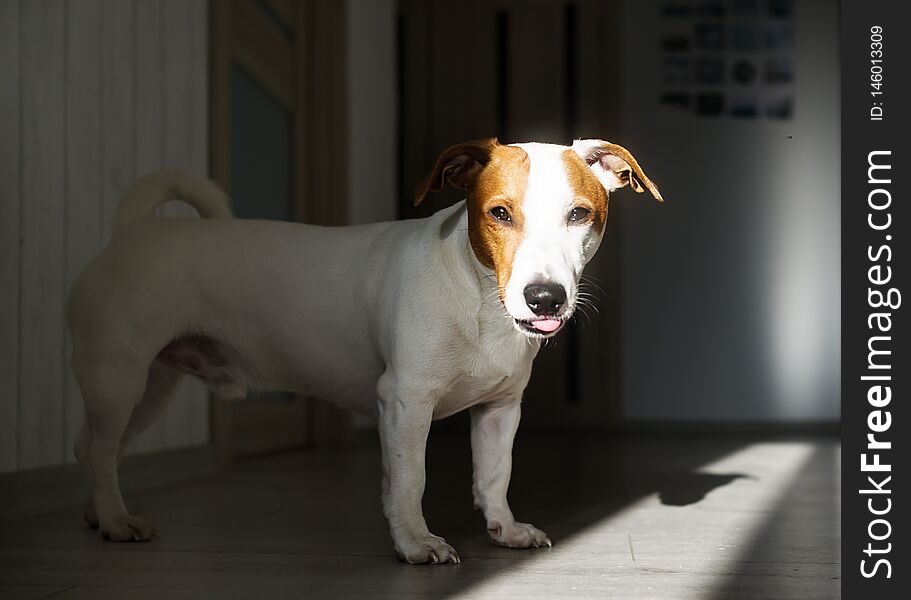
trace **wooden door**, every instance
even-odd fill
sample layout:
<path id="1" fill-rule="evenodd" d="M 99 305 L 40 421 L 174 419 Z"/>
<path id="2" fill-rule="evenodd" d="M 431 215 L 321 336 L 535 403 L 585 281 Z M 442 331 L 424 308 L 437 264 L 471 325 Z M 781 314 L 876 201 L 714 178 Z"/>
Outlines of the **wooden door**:
<path id="1" fill-rule="evenodd" d="M 344 116 L 337 108 L 344 100 L 344 4 L 325 0 L 294 2 L 290 0 L 225 0 L 210 3 L 211 59 L 211 169 L 214 179 L 230 194 L 236 217 L 290 220 L 326 225 L 344 224 L 345 204 L 330 199 L 344 196 L 343 173 L 327 156 L 342 154 Z M 213 401 L 212 417 L 215 446 L 222 465 L 242 456 L 307 445 L 330 438 L 343 420 L 337 412 L 311 399 L 282 393 L 254 393 L 242 402 Z M 334 196 L 327 192 L 331 183 Z"/>
<path id="2" fill-rule="evenodd" d="M 539 141 L 567 144 L 575 137 L 616 138 L 618 98 L 612 91 L 619 81 L 618 3 L 598 0 L 472 0 L 460 2 L 401 0 L 399 43 L 400 71 L 400 191 L 402 216 L 424 216 L 463 197 L 457 189 L 441 193 L 415 209 L 409 202 L 414 184 L 426 174 L 440 150 L 459 141 L 496 135 L 503 143 Z M 525 398 L 523 420 L 534 426 L 581 428 L 613 425 L 619 417 L 620 368 L 616 342 L 620 323 L 616 301 L 619 203 L 612 203 L 606 239 L 596 259 L 586 268 L 587 286 L 598 295 L 599 315 L 583 316 L 540 352 Z"/>

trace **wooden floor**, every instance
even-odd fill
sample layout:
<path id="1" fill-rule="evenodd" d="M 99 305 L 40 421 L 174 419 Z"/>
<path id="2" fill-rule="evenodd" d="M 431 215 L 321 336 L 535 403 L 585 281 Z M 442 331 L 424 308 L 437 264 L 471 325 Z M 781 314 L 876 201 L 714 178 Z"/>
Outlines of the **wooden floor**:
<path id="1" fill-rule="evenodd" d="M 428 488 L 424 503 L 430 529 L 453 544 L 463 557 L 462 565 L 410 566 L 395 561 L 379 504 L 379 457 L 375 450 L 287 454 L 246 462 L 216 476 L 127 497 L 128 506 L 158 526 L 161 538 L 145 544 L 105 543 L 81 524 L 80 510 L 73 508 L 0 525 L 0 598 L 100 599 L 203 598 L 580 598 L 831 599 L 839 596 L 839 445 L 827 438 L 758 440 L 729 437 L 641 436 L 621 440 L 611 436 L 552 437 L 520 430 L 510 497 L 516 516 L 545 530 L 555 543 L 551 550 L 509 550 L 489 545 L 482 518 L 473 511 L 470 487 L 470 452 L 466 436 L 432 435 L 428 459 Z"/>

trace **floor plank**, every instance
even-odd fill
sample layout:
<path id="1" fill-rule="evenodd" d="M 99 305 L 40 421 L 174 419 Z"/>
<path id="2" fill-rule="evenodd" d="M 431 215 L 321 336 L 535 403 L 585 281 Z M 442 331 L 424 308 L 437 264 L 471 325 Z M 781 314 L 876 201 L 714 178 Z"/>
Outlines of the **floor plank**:
<path id="1" fill-rule="evenodd" d="M 245 462 L 217 475 L 132 495 L 126 502 L 159 527 L 161 538 L 142 544 L 111 544 L 81 525 L 76 508 L 0 525 L 0 589 L 2 597 L 41 597 L 39 589 L 60 598 L 358 598 L 515 598 L 594 597 L 617 598 L 834 598 L 839 591 L 838 518 L 838 443 L 829 439 L 746 440 L 731 438 L 560 436 L 519 435 L 510 497 L 516 515 L 546 530 L 556 544 L 553 549 L 522 551 L 494 547 L 487 541 L 483 520 L 471 507 L 470 453 L 465 436 L 441 435 L 431 437 L 428 453 L 428 484 L 424 504 L 429 526 L 458 549 L 464 561 L 459 566 L 413 567 L 395 562 L 379 503 L 380 459 L 375 449 L 287 454 Z"/>
<path id="2" fill-rule="evenodd" d="M 59 595 L 70 588 L 42 585 L 12 585 L 0 584 L 0 596 L 6 600 L 37 600 Z"/>

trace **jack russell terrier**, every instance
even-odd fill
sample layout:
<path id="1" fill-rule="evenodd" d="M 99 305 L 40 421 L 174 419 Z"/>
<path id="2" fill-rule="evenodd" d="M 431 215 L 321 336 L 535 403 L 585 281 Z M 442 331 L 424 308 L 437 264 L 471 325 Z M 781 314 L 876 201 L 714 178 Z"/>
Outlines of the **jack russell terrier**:
<path id="1" fill-rule="evenodd" d="M 440 155 L 430 175 L 417 188 L 415 205 L 447 182 L 465 191 L 466 199 L 425 219 L 330 228 L 283 222 L 232 219 L 227 197 L 207 180 L 176 172 L 161 172 L 141 178 L 127 191 L 116 210 L 112 240 L 75 280 L 66 305 L 73 344 L 72 364 L 85 402 L 86 418 L 73 449 L 91 490 L 85 518 L 108 540 L 149 540 L 156 529 L 127 511 L 118 485 L 118 465 L 126 444 L 160 415 L 170 390 L 182 373 L 200 377 L 221 398 L 241 398 L 248 389 L 282 390 L 323 398 L 377 420 L 383 456 L 382 502 L 398 558 L 411 563 L 459 563 L 457 551 L 427 528 L 421 506 L 425 483 L 425 446 L 431 422 L 470 408 L 474 503 L 483 513 L 493 543 L 514 548 L 551 546 L 549 536 L 532 525 L 516 521 L 507 502 L 513 440 L 520 418 L 520 400 L 542 340 L 556 334 L 573 314 L 582 270 L 601 243 L 607 217 L 609 192 L 627 185 L 663 198 L 632 155 L 623 147 L 600 140 L 578 140 L 570 146 L 534 143 L 505 145 L 491 139 L 453 145 Z M 154 218 L 155 207 L 176 197 L 192 205 L 203 219 Z"/>

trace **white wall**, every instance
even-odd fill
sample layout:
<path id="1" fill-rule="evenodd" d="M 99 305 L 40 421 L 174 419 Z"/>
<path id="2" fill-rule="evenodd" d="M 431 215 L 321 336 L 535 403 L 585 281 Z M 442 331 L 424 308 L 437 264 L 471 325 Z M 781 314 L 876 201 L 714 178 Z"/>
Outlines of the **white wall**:
<path id="1" fill-rule="evenodd" d="M 838 3 L 831 0 L 800 0 L 796 3 L 796 117 L 789 121 L 713 119 L 682 116 L 658 109 L 658 2 L 626 2 L 624 14 L 622 142 L 628 146 L 659 185 L 667 202 L 663 207 L 623 193 L 622 256 L 624 399 L 626 417 L 636 419 L 751 420 L 831 420 L 839 417 L 840 225 Z"/>
<path id="2" fill-rule="evenodd" d="M 348 0 L 347 8 L 348 36 L 348 107 L 349 223 L 358 224 L 395 219 L 397 215 L 397 168 L 396 28 L 397 2 L 393 0 Z"/>
<path id="3" fill-rule="evenodd" d="M 207 6 L 205 0 L 33 0 L 17 2 L 0 1 L 0 253 L 0 472 L 72 461 L 71 445 L 82 420 L 82 400 L 68 364 L 68 341 L 63 316 L 65 294 L 70 282 L 109 238 L 113 210 L 120 194 L 136 176 L 163 166 L 183 167 L 204 175 L 207 171 Z M 199 387 L 186 386 L 179 393 L 163 418 L 135 443 L 139 452 L 196 444 L 208 440 L 207 396 Z"/>

